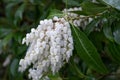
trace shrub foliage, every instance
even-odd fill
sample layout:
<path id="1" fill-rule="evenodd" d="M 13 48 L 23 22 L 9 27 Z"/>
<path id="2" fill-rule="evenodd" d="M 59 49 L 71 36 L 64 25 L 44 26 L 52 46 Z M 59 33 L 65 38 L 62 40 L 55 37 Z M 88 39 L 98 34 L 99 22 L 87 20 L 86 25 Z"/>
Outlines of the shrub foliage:
<path id="1" fill-rule="evenodd" d="M 0 0 L 0 80 L 27 80 L 28 78 L 27 76 L 28 72 L 22 73 L 18 72 L 19 62 L 19 60 L 25 56 L 25 53 L 27 49 L 27 46 L 21 44 L 21 42 L 26 33 L 29 32 L 31 28 L 36 28 L 39 23 L 40 20 L 47 18 L 51 18 L 54 16 L 62 17 L 65 14 L 61 11 L 65 8 L 77 7 L 81 7 L 83 11 L 73 11 L 71 12 L 80 15 L 84 15 L 84 16 L 93 18 L 92 21 L 82 28 L 74 25 L 70 22 L 71 26 L 72 33 L 74 40 L 74 48 L 73 55 L 70 59 L 68 63 L 63 66 L 58 73 L 54 75 L 53 76 L 51 72 L 47 74 L 51 80 L 119 80 L 120 78 L 120 25 L 120 1 L 118 0 Z"/>

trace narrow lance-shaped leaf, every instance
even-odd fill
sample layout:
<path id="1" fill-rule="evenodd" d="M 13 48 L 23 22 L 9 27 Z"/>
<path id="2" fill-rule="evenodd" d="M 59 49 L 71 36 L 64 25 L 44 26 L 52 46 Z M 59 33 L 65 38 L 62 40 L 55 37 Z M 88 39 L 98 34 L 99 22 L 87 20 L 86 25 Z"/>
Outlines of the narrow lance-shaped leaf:
<path id="1" fill-rule="evenodd" d="M 97 19 L 93 19 L 87 26 L 86 24 L 86 27 L 84 31 L 86 35 L 88 35 L 95 29 L 96 25 L 96 23 L 97 25 L 100 20 L 99 18 L 95 18 Z"/>
<path id="2" fill-rule="evenodd" d="M 61 11 L 54 9 L 53 11 L 52 9 L 48 17 L 46 18 L 53 18 L 54 16 L 63 17 L 64 15 Z"/>
<path id="3" fill-rule="evenodd" d="M 10 71 L 13 76 L 16 76 L 16 74 L 18 70 L 17 71 L 18 65 L 18 61 L 19 63 L 18 59 L 14 59 L 11 64 L 10 67 Z"/>
<path id="4" fill-rule="evenodd" d="M 115 42 L 119 44 L 120 46 L 120 21 L 119 21 L 115 23 L 113 31 L 113 34 Z"/>
<path id="5" fill-rule="evenodd" d="M 15 17 L 14 24 L 17 25 L 17 23 L 21 20 L 22 20 L 24 10 L 26 5 L 25 4 L 21 4 L 23 5 L 20 5 L 15 13 Z"/>
<path id="6" fill-rule="evenodd" d="M 20 8 L 19 6 L 15 14 L 15 18 L 17 19 L 18 18 L 22 19 L 24 10 L 25 8 L 25 4 L 22 4 L 21 6 L 20 4 Z"/>
<path id="7" fill-rule="evenodd" d="M 66 5 L 75 6 L 79 6 L 79 2 L 75 0 L 62 0 Z"/>
<path id="8" fill-rule="evenodd" d="M 9 43 L 13 36 L 13 33 L 8 34 L 2 41 L 2 45 L 4 46 L 7 46 L 8 42 Z"/>
<path id="9" fill-rule="evenodd" d="M 86 63 L 88 65 L 94 70 L 95 70 L 100 73 L 103 74 L 108 73 L 108 71 L 104 65 L 101 59 L 99 54 L 98 53 L 96 49 L 89 39 L 88 39 L 86 35 L 76 27 L 72 25 L 71 27 L 72 33 L 74 40 L 75 49 L 77 50 L 77 53 L 81 59 L 83 59 Z"/>
<path id="10" fill-rule="evenodd" d="M 81 5 L 83 11 L 87 14 L 92 15 L 96 15 L 105 11 L 107 8 L 105 5 L 97 4 L 99 3 L 94 3 L 87 1 L 85 3 L 84 1 Z"/>
<path id="11" fill-rule="evenodd" d="M 108 46 L 107 51 L 108 49 L 108 54 L 113 60 L 119 64 L 120 64 L 120 46 L 114 43 L 109 43 Z"/>
<path id="12" fill-rule="evenodd" d="M 72 61 L 71 63 L 73 64 L 71 64 L 74 69 L 80 78 L 85 78 L 86 77 L 80 70 L 74 62 Z"/>
<path id="13" fill-rule="evenodd" d="M 106 37 L 107 38 L 111 41 L 114 41 L 112 32 L 111 25 L 112 22 L 109 20 L 109 21 L 106 19 L 104 19 L 103 22 L 103 30 L 104 34 Z"/>

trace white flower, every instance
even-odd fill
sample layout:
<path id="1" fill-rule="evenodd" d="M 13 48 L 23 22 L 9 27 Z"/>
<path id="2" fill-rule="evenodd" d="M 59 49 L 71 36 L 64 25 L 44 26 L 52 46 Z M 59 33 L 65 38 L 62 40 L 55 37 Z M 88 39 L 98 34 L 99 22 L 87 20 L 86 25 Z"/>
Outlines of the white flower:
<path id="1" fill-rule="evenodd" d="M 75 7 L 75 8 L 64 9 L 63 12 L 69 16 L 69 17 L 74 18 L 78 17 L 79 15 L 71 12 L 74 11 L 82 11 L 82 8 L 80 6 L 79 8 Z"/>
<path id="2" fill-rule="evenodd" d="M 50 71 L 54 74 L 63 66 L 64 62 L 68 62 L 70 57 L 71 55 L 72 57 L 73 45 L 73 38 L 72 38 L 70 26 L 68 22 L 63 18 L 59 18 L 55 16 L 53 19 L 51 19 L 47 20 L 47 19 L 40 21 L 40 23 L 37 28 L 37 29 L 32 28 L 30 33 L 27 33 L 25 38 L 23 38 L 23 43 L 25 43 L 30 46 L 29 47 L 28 50 L 24 59 L 21 59 L 19 65 L 20 65 L 19 70 L 19 71 L 23 72 L 24 71 L 32 64 L 33 64 L 33 67 L 29 69 L 29 78 L 32 78 L 32 80 L 38 80 L 42 78 L 50 80 L 48 79 L 49 78 L 44 76 L 48 76 L 44 74 Z M 79 10 L 77 9 L 75 8 L 75 10 Z"/>
<path id="3" fill-rule="evenodd" d="M 80 7 L 77 8 L 77 7 L 73 8 L 65 9 L 64 8 L 63 13 L 66 14 L 65 18 L 67 15 L 68 21 L 69 19 L 71 23 L 72 22 L 74 25 L 82 28 L 85 29 L 85 26 L 93 20 L 94 19 L 88 16 L 80 15 L 73 12 L 74 11 L 82 11 L 82 8 Z M 96 0 L 92 0 L 94 1 Z"/>

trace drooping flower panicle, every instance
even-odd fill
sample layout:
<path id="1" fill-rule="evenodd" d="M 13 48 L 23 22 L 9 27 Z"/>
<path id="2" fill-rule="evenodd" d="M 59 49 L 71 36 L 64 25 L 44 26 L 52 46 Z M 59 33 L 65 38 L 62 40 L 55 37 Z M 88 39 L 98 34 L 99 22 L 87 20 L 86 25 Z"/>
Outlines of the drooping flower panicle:
<path id="1" fill-rule="evenodd" d="M 25 58 L 20 60 L 19 66 L 20 64 L 19 71 L 23 72 L 24 71 L 31 65 L 33 65 L 33 67 L 29 69 L 29 78 L 32 78 L 34 80 L 38 80 L 43 77 L 44 77 L 46 72 L 52 71 L 54 75 L 55 74 L 61 68 L 66 61 L 67 63 L 69 59 L 72 54 L 73 48 L 73 39 L 71 33 L 70 24 L 63 18 L 59 18 L 55 16 L 53 19 L 47 19 L 40 21 L 40 25 L 35 29 L 33 28 L 30 33 L 26 34 L 26 36 L 23 40 L 23 44 L 26 43 L 26 45 L 29 45 L 29 47 L 26 54 Z"/>

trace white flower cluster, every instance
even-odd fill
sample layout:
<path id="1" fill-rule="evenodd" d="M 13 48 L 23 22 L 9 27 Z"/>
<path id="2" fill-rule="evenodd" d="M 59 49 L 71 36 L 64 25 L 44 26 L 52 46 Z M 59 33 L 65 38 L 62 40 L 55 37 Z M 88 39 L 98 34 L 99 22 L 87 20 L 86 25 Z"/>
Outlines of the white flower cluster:
<path id="1" fill-rule="evenodd" d="M 64 9 L 63 12 L 67 15 L 69 16 L 67 17 L 74 18 L 79 17 L 79 15 L 75 13 L 72 12 L 75 11 L 82 11 L 82 8 L 80 6 L 79 8 L 75 7 L 74 8 Z"/>
<path id="2" fill-rule="evenodd" d="M 82 8 L 80 6 L 79 8 L 75 7 L 75 8 L 64 9 L 63 12 L 64 13 L 65 13 L 70 21 L 76 26 L 78 26 L 84 29 L 86 25 L 92 21 L 94 19 L 88 16 L 80 15 L 79 15 L 73 12 L 76 11 L 82 11 Z"/>
<path id="3" fill-rule="evenodd" d="M 81 15 L 80 15 L 78 19 L 74 19 L 72 23 L 76 26 L 80 27 L 84 29 L 88 23 L 89 24 L 93 19 L 93 18 Z"/>
<path id="4" fill-rule="evenodd" d="M 27 34 L 25 38 L 23 40 L 23 44 L 26 43 L 28 45 L 30 45 L 28 50 L 24 59 L 21 59 L 19 65 L 20 65 L 19 70 L 19 71 L 23 72 L 24 71 L 31 65 L 33 65 L 33 67 L 29 69 L 29 78 L 32 78 L 34 80 L 38 80 L 45 76 L 45 74 L 51 70 L 53 73 L 53 74 L 57 72 L 63 66 L 64 62 L 68 62 L 69 59 L 72 54 L 73 48 L 73 38 L 72 38 L 70 26 L 68 22 L 63 18 L 53 17 L 55 18 L 51 19 L 47 20 L 47 19 L 40 21 L 40 25 L 38 25 L 37 29 L 31 29 L 31 32 Z"/>

